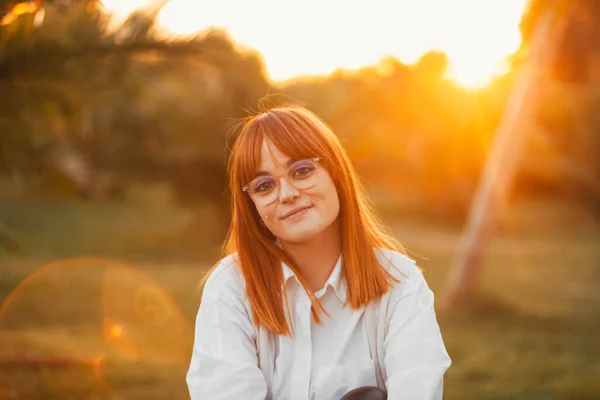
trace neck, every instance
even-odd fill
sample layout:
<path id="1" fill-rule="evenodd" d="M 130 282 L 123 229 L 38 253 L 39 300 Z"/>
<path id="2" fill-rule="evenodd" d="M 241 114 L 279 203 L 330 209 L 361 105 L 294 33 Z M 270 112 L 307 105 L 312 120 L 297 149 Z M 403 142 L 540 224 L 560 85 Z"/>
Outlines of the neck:
<path id="1" fill-rule="evenodd" d="M 292 258 L 298 268 L 300 273 L 307 283 L 311 291 L 315 292 L 322 288 L 326 282 L 335 266 L 341 254 L 341 238 L 338 220 L 316 237 L 307 242 L 295 243 L 281 241 L 281 244 L 286 253 Z"/>

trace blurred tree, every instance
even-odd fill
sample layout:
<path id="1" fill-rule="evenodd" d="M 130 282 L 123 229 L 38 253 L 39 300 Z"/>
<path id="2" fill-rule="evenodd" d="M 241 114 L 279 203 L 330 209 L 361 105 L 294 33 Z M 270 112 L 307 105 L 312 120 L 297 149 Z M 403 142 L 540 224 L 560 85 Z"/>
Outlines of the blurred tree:
<path id="1" fill-rule="evenodd" d="M 573 196 L 581 203 L 590 205 L 600 217 L 600 136 L 598 132 L 600 125 L 600 8 L 600 2 L 593 0 L 566 0 L 558 2 L 547 0 L 533 0 L 521 24 L 525 47 L 531 34 L 531 29 L 543 11 L 552 5 L 556 5 L 563 18 L 569 18 L 564 37 L 559 46 L 557 57 L 542 67 L 541 73 L 548 75 L 545 94 L 536 119 L 536 134 L 530 141 L 529 147 L 551 149 L 552 156 L 546 157 L 546 162 L 533 158 L 526 161 L 520 175 L 521 187 L 535 187 L 537 183 L 546 182 L 554 191 Z M 544 177 L 540 174 L 544 171 L 551 171 L 553 175 Z"/>
<path id="2" fill-rule="evenodd" d="M 466 215 L 482 164 L 489 146 L 491 133 L 499 115 L 504 95 L 499 88 L 494 96 L 464 90 L 445 78 L 449 60 L 443 53 L 431 52 L 424 55 L 415 65 L 410 67 L 391 57 L 385 58 L 377 65 L 352 72 L 340 71 L 329 79 L 291 82 L 282 89 L 284 93 L 312 109 L 324 118 L 342 138 L 349 153 L 364 178 L 372 185 L 389 189 L 397 198 L 398 207 L 412 207 L 422 213 L 459 221 L 463 220 Z"/>
<path id="3" fill-rule="evenodd" d="M 65 7 L 48 2 L 43 5 L 43 19 L 40 23 L 39 11 L 20 14 L 0 28 L 0 130 L 0 171 L 25 184 L 30 192 L 35 187 L 57 189 L 57 181 L 72 182 L 79 193 L 88 196 L 120 193 L 134 181 L 164 181 L 171 184 L 178 199 L 189 206 L 205 200 L 212 202 L 227 215 L 228 201 L 224 200 L 226 155 L 228 132 L 245 111 L 256 107 L 258 99 L 269 90 L 262 62 L 255 52 L 239 50 L 223 31 L 208 31 L 189 39 L 165 39 L 153 25 L 157 9 L 132 14 L 116 31 L 109 29 L 107 16 L 84 0 Z"/>
<path id="4" fill-rule="evenodd" d="M 595 0 L 531 0 L 527 12 L 521 22 L 521 30 L 524 44 L 529 43 L 533 28 L 541 15 L 551 7 L 556 7 L 561 17 L 566 19 L 568 14 L 569 22 L 565 32 L 564 38 L 559 46 L 558 52 L 559 56 L 554 60 L 548 62 L 554 75 L 560 79 L 572 81 L 588 82 L 591 70 L 590 58 L 600 50 L 600 28 L 597 23 L 600 19 L 600 3 Z"/>
<path id="5" fill-rule="evenodd" d="M 546 64 L 557 56 L 557 49 L 562 41 L 567 24 L 565 18 L 554 8 L 549 8 L 538 22 L 531 40 L 525 66 L 520 72 L 506 107 L 503 118 L 497 129 L 494 139 L 494 143 L 487 160 L 460 244 L 457 254 L 454 258 L 446 284 L 444 308 L 451 309 L 469 307 L 475 303 L 476 289 L 486 250 L 496 225 L 499 208 L 506 200 L 512 188 L 515 171 L 519 165 L 526 130 L 531 124 L 537 110 L 540 84 L 538 72 L 540 65 Z"/>
<path id="6" fill-rule="evenodd" d="M 226 216 L 228 203 L 224 198 L 227 145 L 232 127 L 270 90 L 259 55 L 239 48 L 221 31 L 206 31 L 190 39 L 166 38 L 153 22 L 157 8 L 135 13 L 119 28 L 109 28 L 109 21 L 92 0 L 15 2 L 0 0 L 0 11 L 12 14 L 0 27 L 0 172 L 11 177 L 26 192 L 57 190 L 88 197 L 123 196 L 130 184 L 147 181 L 168 181 L 180 202 L 192 208 L 206 201 L 216 204 Z M 466 217 L 493 135 L 514 80 L 514 72 L 496 80 L 484 91 L 468 91 L 445 78 L 448 59 L 442 53 L 426 53 L 413 67 L 387 56 L 377 64 L 353 72 L 340 70 L 325 78 L 294 81 L 276 89 L 273 104 L 295 100 L 321 114 L 340 136 L 362 175 L 373 185 L 389 188 L 398 204 L 411 207 L 422 213 L 460 221 Z M 521 187 L 546 187 L 551 194 L 568 176 L 577 195 L 590 199 L 600 174 L 588 174 L 589 169 L 598 170 L 599 90 L 576 87 L 571 79 L 545 85 L 527 146 L 529 155 L 520 172 Z M 522 26 L 525 41 L 521 54 L 526 52 L 530 27 L 549 0 L 534 0 Z M 593 56 L 585 75 L 590 82 L 600 78 Z M 519 53 L 513 60 L 517 70 L 521 61 Z"/>

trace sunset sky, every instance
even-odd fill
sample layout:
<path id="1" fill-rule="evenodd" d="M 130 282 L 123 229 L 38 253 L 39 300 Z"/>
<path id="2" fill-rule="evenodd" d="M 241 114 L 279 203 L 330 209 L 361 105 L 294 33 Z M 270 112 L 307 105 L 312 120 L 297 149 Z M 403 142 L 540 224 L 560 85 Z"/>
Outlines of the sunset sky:
<path id="1" fill-rule="evenodd" d="M 231 0 L 172 0 L 159 12 L 158 23 L 165 31 L 177 35 L 189 35 L 211 26 L 224 27 L 238 43 L 256 49 L 263 55 L 269 76 L 274 80 L 284 80 L 298 76 L 327 74 L 338 68 L 354 69 L 377 62 L 382 56 L 391 55 L 408 64 L 414 63 L 428 50 L 434 49 L 446 52 L 451 64 L 449 77 L 466 86 L 475 87 L 483 85 L 496 75 L 504 71 L 506 57 L 517 49 L 520 43 L 519 23 L 526 6 L 526 0 L 371 0 L 367 1 L 349 0 L 306 0 L 302 1 L 274 0 L 235 1 Z M 121 19 L 137 8 L 149 4 L 153 0 L 103 0 L 105 7 Z"/>

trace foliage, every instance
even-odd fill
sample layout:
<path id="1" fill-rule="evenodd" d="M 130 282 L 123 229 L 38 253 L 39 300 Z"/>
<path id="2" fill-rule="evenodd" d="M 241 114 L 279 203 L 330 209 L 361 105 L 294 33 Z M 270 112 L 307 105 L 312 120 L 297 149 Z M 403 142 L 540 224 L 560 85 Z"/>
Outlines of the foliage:
<path id="1" fill-rule="evenodd" d="M 388 56 L 372 66 L 353 72 L 340 70 L 328 77 L 294 81 L 271 88 L 259 55 L 232 42 L 224 31 L 206 31 L 190 39 L 165 39 L 153 23 L 156 10 L 134 13 L 120 28 L 112 28 L 107 17 L 86 1 L 76 1 L 66 8 L 54 2 L 43 3 L 44 18 L 42 23 L 38 13 L 23 13 L 0 29 L 0 173 L 10 177 L 28 195 L 51 191 L 90 197 L 123 196 L 130 186 L 147 181 L 168 181 L 179 202 L 192 207 L 207 200 L 220 206 L 226 216 L 225 164 L 233 126 L 251 110 L 257 109 L 263 95 L 271 94 L 271 103 L 294 102 L 304 104 L 326 119 L 342 139 L 361 175 L 376 189 L 384 188 L 400 205 L 445 218 L 464 218 L 513 82 L 526 53 L 531 27 L 551 2 L 534 0 L 522 23 L 523 47 L 512 59 L 513 71 L 478 91 L 469 91 L 444 78 L 449 63 L 444 54 L 432 52 L 424 55 L 418 63 L 409 67 Z M 600 146 L 597 133 L 600 95 L 596 40 L 587 40 L 600 32 L 595 23 L 600 15 L 594 2 L 579 0 L 561 57 L 538 77 L 544 89 L 533 111 L 535 118 L 529 130 L 526 149 L 518 181 L 517 195 L 541 196 L 570 195 L 599 207 Z M 573 65 L 586 72 L 571 80 Z"/>
<path id="2" fill-rule="evenodd" d="M 600 125 L 600 31 L 598 23 L 600 19 L 600 3 L 593 0 L 566 0 L 562 1 L 532 0 L 521 25 L 525 48 L 533 27 L 541 14 L 549 7 L 557 9 L 558 19 L 567 19 L 567 28 L 556 58 L 541 68 L 540 75 L 545 79 L 543 94 L 535 112 L 536 126 L 532 127 L 527 150 L 536 157 L 526 157 L 521 178 L 524 187 L 541 189 L 545 192 L 565 191 L 583 205 L 587 204 L 600 215 L 600 136 L 598 132 Z"/>
<path id="3" fill-rule="evenodd" d="M 107 16 L 81 3 L 66 9 L 52 5 L 45 5 L 45 17 L 42 25 L 34 26 L 34 14 L 21 15 L 12 23 L 2 27 L 0 82 L 4 94 L 0 100 L 0 128 L 4 133 L 0 145 L 0 170 L 10 174 L 24 175 L 27 182 L 53 182 L 48 186 L 57 187 L 49 176 L 57 173 L 76 183 L 79 190 L 91 194 L 125 186 L 138 180 L 165 180 L 173 184 L 181 200 L 186 201 L 206 197 L 217 202 L 224 189 L 225 149 L 229 130 L 246 109 L 253 107 L 268 89 L 261 60 L 254 52 L 238 49 L 223 31 L 208 31 L 189 40 L 160 39 L 153 25 L 154 15 L 138 13 L 131 16 L 120 29 L 110 30 Z"/>
<path id="4" fill-rule="evenodd" d="M 340 72 L 332 79 L 319 81 L 297 82 L 285 87 L 285 93 L 307 105 L 325 118 L 330 125 L 342 136 L 351 155 L 361 173 L 372 185 L 387 188 L 408 205 L 418 206 L 421 210 L 449 218 L 462 218 L 467 209 L 490 144 L 494 128 L 497 124 L 510 82 L 510 78 L 497 82 L 494 92 L 469 92 L 444 78 L 447 62 L 444 54 L 428 53 L 414 66 L 409 67 L 391 58 L 383 59 L 378 65 L 361 70 L 354 74 Z"/>

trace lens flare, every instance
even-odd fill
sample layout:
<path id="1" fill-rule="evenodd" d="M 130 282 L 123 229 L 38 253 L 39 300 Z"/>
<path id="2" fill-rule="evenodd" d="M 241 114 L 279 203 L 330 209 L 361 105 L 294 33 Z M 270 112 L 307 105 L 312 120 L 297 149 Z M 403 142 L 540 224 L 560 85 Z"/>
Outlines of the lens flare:
<path id="1" fill-rule="evenodd" d="M 55 388 L 57 382 L 75 374 L 77 385 L 92 390 L 108 390 L 109 385 L 104 374 L 116 364 L 133 363 L 141 366 L 186 365 L 193 335 L 190 327 L 178 307 L 163 288 L 144 272 L 117 260 L 89 257 L 79 257 L 54 262 L 44 266 L 28 276 L 8 295 L 0 307 L 0 365 L 9 365 L 14 374 L 9 380 L 33 378 L 21 369 L 33 365 L 49 371 L 42 385 Z M 28 387 L 24 383 L 14 387 Z M 69 373 L 60 373 L 65 369 L 69 369 Z"/>

